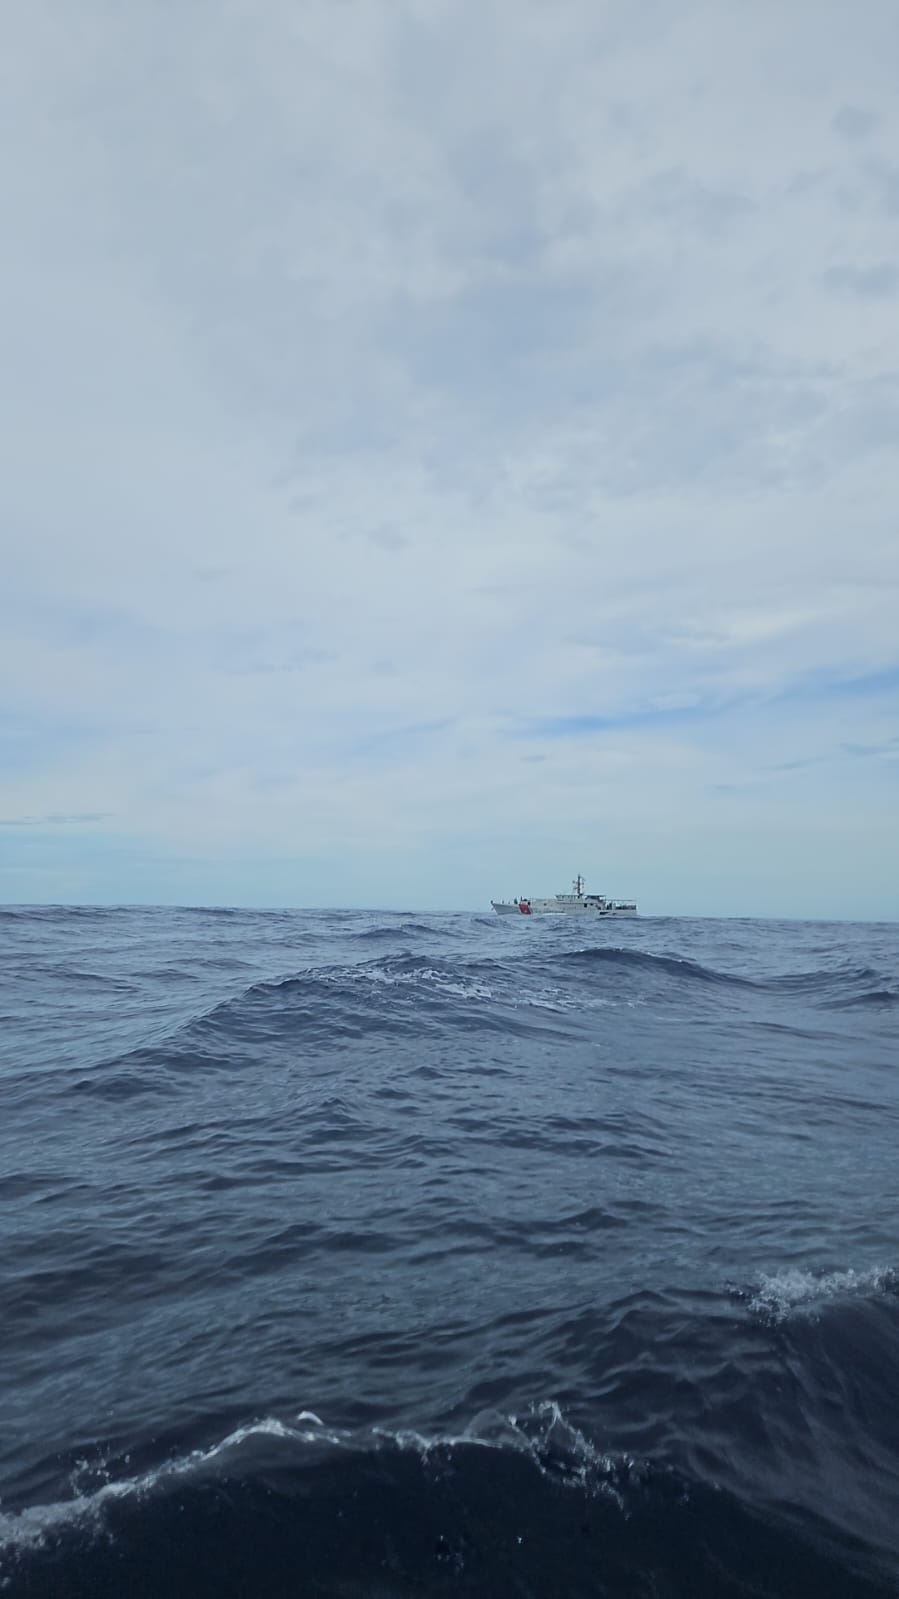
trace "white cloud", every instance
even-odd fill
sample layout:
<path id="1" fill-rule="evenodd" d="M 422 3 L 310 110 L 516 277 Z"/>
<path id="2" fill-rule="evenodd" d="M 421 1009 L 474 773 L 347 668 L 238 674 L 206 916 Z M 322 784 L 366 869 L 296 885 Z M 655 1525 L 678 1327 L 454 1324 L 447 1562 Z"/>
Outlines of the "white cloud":
<path id="1" fill-rule="evenodd" d="M 837 7 L 562 3 L 249 5 L 191 0 L 165 16 L 154 6 L 35 0 L 7 31 L 0 168 L 7 245 L 0 271 L 6 315 L 0 417 L 10 465 L 0 487 L 4 566 L 0 809 L 7 817 L 112 813 L 101 830 L 166 865 L 167 898 L 191 891 L 178 859 L 206 860 L 215 898 L 253 897 L 252 861 L 305 858 L 291 892 L 316 900 L 343 855 L 372 896 L 484 902 L 498 850 L 549 874 L 619 854 L 657 908 L 674 909 L 702 866 L 703 837 L 720 836 L 721 870 L 699 908 L 738 908 L 781 833 L 826 839 L 829 860 L 844 858 L 856 910 L 884 909 L 882 852 L 893 856 L 894 763 L 859 761 L 843 745 L 883 745 L 896 731 L 897 504 L 899 399 L 891 4 L 869 6 L 863 28 Z M 813 861 L 791 850 L 780 909 L 819 905 Z M 524 728 L 590 716 L 604 725 L 552 740 Z M 681 879 L 661 871 L 655 836 L 683 862 Z M 121 899 L 145 881 L 120 853 Z M 78 892 L 108 894 L 93 860 Z M 70 883 L 83 828 L 58 870 Z M 858 867 L 860 817 L 872 852 Z"/>

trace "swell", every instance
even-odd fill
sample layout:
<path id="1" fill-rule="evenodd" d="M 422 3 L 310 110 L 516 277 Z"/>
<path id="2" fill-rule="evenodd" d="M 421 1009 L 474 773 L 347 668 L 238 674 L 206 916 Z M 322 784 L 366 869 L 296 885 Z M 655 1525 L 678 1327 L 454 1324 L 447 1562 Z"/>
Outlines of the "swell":
<path id="1" fill-rule="evenodd" d="M 685 957 L 657 955 L 642 951 L 617 947 L 592 947 L 572 952 L 561 959 L 599 966 L 653 974 L 665 974 L 682 980 L 754 989 L 758 984 L 751 979 L 713 969 Z"/>
<path id="2" fill-rule="evenodd" d="M 442 1020 L 464 1025 L 466 1005 L 474 1012 L 505 1004 L 520 1007 L 544 1002 L 528 965 L 486 958 L 462 959 L 400 951 L 350 965 L 327 965 L 254 981 L 238 993 L 195 1014 L 181 1031 L 209 1026 L 239 1029 L 242 1022 L 269 1018 L 274 1024 L 280 1012 L 293 1011 L 293 1021 L 302 1020 L 303 1004 L 311 1021 L 316 1006 L 328 1012 L 329 1026 L 339 1025 L 342 1006 L 348 1017 L 362 1008 L 364 1022 L 373 1025 L 388 1018 L 403 1031 L 403 1013 L 414 1031 L 432 1012 L 440 1012 Z M 720 971 L 684 957 L 652 954 L 644 951 L 602 947 L 566 952 L 537 964 L 542 975 L 565 979 L 571 967 L 587 965 L 645 975 L 673 977 L 682 983 L 776 994 L 823 996 L 828 1009 L 895 1002 L 897 997 L 874 968 L 850 966 L 757 978 Z M 379 940 L 385 930 L 377 928 L 355 936 Z M 564 998 L 564 990 L 556 989 L 551 997 Z"/>
<path id="3" fill-rule="evenodd" d="M 57 922 L 61 923 L 89 921 L 103 921 L 128 909 L 127 907 L 102 907 L 71 905 L 0 906 L 0 922 L 37 922 L 42 923 Z"/>
<path id="4" fill-rule="evenodd" d="M 869 966 L 849 963 L 802 972 L 751 977 L 706 966 L 687 957 L 655 954 L 640 950 L 605 946 L 581 949 L 561 956 L 560 960 L 650 975 L 673 977 L 684 984 L 700 984 L 786 996 L 815 996 L 830 1009 L 895 1004 L 899 998 L 882 973 Z"/>
<path id="5" fill-rule="evenodd" d="M 309 1411 L 287 1424 L 270 1417 L 237 1429 L 220 1442 L 130 1478 L 111 1475 L 97 1486 L 73 1488 L 72 1498 L 19 1515 L 0 1514 L 0 1545 L 6 1590 L 22 1596 L 117 1596 L 126 1591 L 227 1599 L 231 1595 L 440 1594 L 562 1596 L 605 1594 L 610 1599 L 646 1599 L 688 1592 L 697 1599 L 752 1596 L 879 1599 L 891 1592 L 889 1570 L 868 1558 L 857 1542 L 812 1519 L 801 1526 L 685 1476 L 599 1450 L 549 1402 L 524 1419 L 496 1417 L 460 1436 L 429 1436 L 411 1432 L 344 1434 L 328 1429 Z"/>
<path id="6" fill-rule="evenodd" d="M 25 1071 L 10 1075 L 9 1082 L 28 1089 L 32 1076 L 46 1098 L 68 1093 L 114 1099 L 167 1093 L 179 1078 L 207 1071 L 242 1069 L 263 1050 L 267 1058 L 294 1062 L 299 1053 L 329 1053 L 377 1039 L 423 1039 L 447 1031 L 494 1033 L 511 1038 L 570 1039 L 571 1029 L 553 1007 L 531 998 L 499 963 L 488 960 L 456 961 L 410 953 L 390 955 L 348 966 L 326 966 L 248 983 L 236 994 L 203 1007 L 155 1039 L 83 1066 L 59 1069 L 50 1077 Z"/>
<path id="7" fill-rule="evenodd" d="M 327 964 L 255 980 L 191 1013 L 174 1027 L 114 1055 L 36 1078 L 41 1094 L 97 1095 L 112 1100 L 163 1094 L 188 1073 L 239 1069 L 252 1057 L 296 1059 L 298 1053 L 340 1052 L 366 1041 L 414 1039 L 459 1032 L 561 1043 L 579 1035 L 597 1006 L 651 1002 L 661 983 L 678 994 L 688 1016 L 690 990 L 725 996 L 730 993 L 813 1003 L 831 1011 L 861 1008 L 873 1013 L 898 1001 L 879 971 L 862 964 L 754 978 L 710 967 L 687 957 L 612 946 L 519 955 L 517 960 L 398 949 L 347 965 Z M 74 969 L 64 977 L 75 986 L 102 988 L 100 973 Z M 128 978 L 109 977 L 110 998 L 128 989 Z M 353 936 L 378 942 L 388 929 L 378 925 Z M 8 1074 L 26 1093 L 31 1092 L 29 1071 Z M 195 989 L 203 974 L 170 968 L 172 978 L 187 976 Z M 420 941 L 419 924 L 406 920 L 398 927 Z M 236 978 L 247 963 L 230 955 L 226 963 Z M 209 969 L 224 969 L 221 956 L 206 960 Z M 584 979 L 592 973 L 602 973 L 602 982 Z M 758 1016 L 762 1025 L 771 1027 L 770 1017 Z"/>
<path id="8" fill-rule="evenodd" d="M 438 927 L 419 921 L 407 919 L 393 923 L 387 923 L 370 928 L 366 928 L 353 935 L 355 943 L 385 943 L 399 940 L 418 939 L 424 937 L 439 938 L 441 942 L 447 939 L 460 940 L 465 938 L 465 930 L 452 928 L 445 925 Z"/>
<path id="9" fill-rule="evenodd" d="M 828 1003 L 828 1008 L 839 1010 L 846 1010 L 858 1008 L 869 1009 L 889 1009 L 899 1005 L 899 991 L 884 987 L 882 988 L 871 988 L 850 996 L 834 999 Z"/>

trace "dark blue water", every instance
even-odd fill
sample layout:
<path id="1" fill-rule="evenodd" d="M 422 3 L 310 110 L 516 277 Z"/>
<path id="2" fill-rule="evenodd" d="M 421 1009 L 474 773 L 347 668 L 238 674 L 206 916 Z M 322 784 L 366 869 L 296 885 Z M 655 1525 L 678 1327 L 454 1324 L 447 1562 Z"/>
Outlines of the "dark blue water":
<path id="1" fill-rule="evenodd" d="M 166 1596 L 382 1595 L 841 1596 L 899 1592 L 899 927 L 658 920 L 595 922 L 374 914 L 42 909 L 0 911 L 0 1577 L 5 1595 Z"/>

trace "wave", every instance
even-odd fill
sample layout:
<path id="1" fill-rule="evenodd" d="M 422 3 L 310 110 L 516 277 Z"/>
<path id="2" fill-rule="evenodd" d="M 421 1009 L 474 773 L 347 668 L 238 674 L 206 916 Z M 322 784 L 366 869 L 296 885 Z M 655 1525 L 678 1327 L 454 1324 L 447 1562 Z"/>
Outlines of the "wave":
<path id="1" fill-rule="evenodd" d="M 754 1288 L 737 1296 L 746 1300 L 750 1312 L 764 1321 L 775 1324 L 783 1322 L 793 1317 L 815 1317 L 828 1305 L 856 1299 L 895 1298 L 899 1295 L 899 1271 L 892 1267 L 877 1266 L 861 1271 L 850 1269 L 817 1272 L 800 1268 L 790 1268 L 774 1274 L 762 1276 Z"/>
<path id="2" fill-rule="evenodd" d="M 745 976 L 709 967 L 684 956 L 662 955 L 616 947 L 596 947 L 558 953 L 539 959 L 536 970 L 557 980 L 549 987 L 535 985 L 530 965 L 484 958 L 461 960 L 409 952 L 393 953 L 347 966 L 319 967 L 250 985 L 243 994 L 224 1003 L 228 1007 L 266 997 L 283 996 L 322 984 L 322 996 L 338 989 L 359 991 L 363 985 L 385 989 L 415 988 L 421 1001 L 443 996 L 480 1001 L 546 1004 L 548 999 L 558 1001 L 561 1008 L 585 1003 L 583 992 L 565 983 L 569 971 L 578 966 L 593 965 L 719 987 L 791 995 L 831 993 L 836 989 L 883 982 L 882 975 L 867 967 L 844 967 L 759 978 Z M 847 1004 L 881 997 L 885 991 L 864 987 L 838 1001 Z M 371 936 L 379 940 L 385 929 L 371 929 Z M 610 990 L 605 1002 L 614 1002 L 614 992 Z"/>
<path id="3" fill-rule="evenodd" d="M 497 963 L 482 960 L 454 961 L 439 957 L 407 953 L 398 953 L 360 962 L 314 967 L 277 977 L 262 979 L 250 984 L 242 993 L 211 1008 L 208 1017 L 246 1005 L 286 999 L 299 995 L 328 999 L 339 993 L 367 992 L 376 985 L 381 988 L 401 988 L 413 986 L 439 993 L 444 992 L 465 997 L 490 999 L 494 996 L 487 979 L 501 970 Z"/>
<path id="4" fill-rule="evenodd" d="M 559 1014 L 568 1007 L 538 993 L 521 993 L 486 962 L 459 963 L 409 954 L 346 966 L 332 966 L 251 982 L 234 995 L 204 1007 L 153 1039 L 84 1066 L 58 1069 L 48 1081 L 44 1073 L 37 1076 L 43 1096 L 76 1094 L 112 1099 L 169 1093 L 178 1080 L 195 1078 L 198 1073 L 241 1070 L 263 1050 L 269 1059 L 295 1063 L 299 1053 L 338 1052 L 354 1042 L 426 1037 L 440 1029 L 501 1034 L 509 1037 L 570 1038 Z M 28 1072 L 18 1074 L 25 1085 Z"/>
<path id="5" fill-rule="evenodd" d="M 200 1030 L 212 1028 L 239 1039 L 242 1025 L 276 1025 L 283 1013 L 290 1011 L 296 1036 L 296 1021 L 306 1021 L 311 1032 L 319 1020 L 330 1037 L 347 1025 L 352 1031 L 362 1022 L 369 1031 L 389 1020 L 401 1030 L 416 1030 L 431 1009 L 438 1008 L 446 1018 L 465 1024 L 467 1014 L 458 1001 L 487 1006 L 495 1002 L 527 1003 L 529 995 L 499 963 L 487 960 L 458 961 L 410 953 L 386 955 L 370 961 L 316 967 L 252 982 L 236 994 L 210 1005 L 179 1025 L 171 1039 L 192 1038 Z"/>
<path id="6" fill-rule="evenodd" d="M 685 957 L 657 955 L 637 950 L 614 947 L 591 947 L 564 954 L 561 959 L 652 973 L 664 973 L 679 978 L 752 989 L 758 985 L 751 979 L 715 970 Z"/>
<path id="7" fill-rule="evenodd" d="M 887 988 L 872 988 L 855 995 L 833 1000 L 827 1008 L 838 1010 L 847 1010 L 857 1008 L 888 1009 L 899 1005 L 899 991 Z"/>
<path id="8" fill-rule="evenodd" d="M 425 937 L 438 938 L 442 942 L 448 939 L 463 939 L 466 933 L 461 929 L 453 929 L 444 925 L 437 926 L 414 920 L 405 919 L 364 929 L 353 935 L 353 943 L 376 943 Z"/>
<path id="9" fill-rule="evenodd" d="M 237 907 L 227 906 L 184 905 L 176 907 L 176 915 L 181 916 L 226 919 L 232 919 L 239 916 L 250 917 L 255 913 L 251 910 L 243 910 Z"/>
<path id="10" fill-rule="evenodd" d="M 126 906 L 111 907 L 82 905 L 23 905 L 0 907 L 0 922 L 36 921 L 41 922 L 101 921 L 130 908 Z"/>
<path id="11" fill-rule="evenodd" d="M 220 1441 L 143 1471 L 78 1489 L 67 1500 L 0 1514 L 0 1574 L 8 1590 L 113 1596 L 127 1590 L 220 1599 L 239 1594 L 379 1595 L 515 1593 L 547 1599 L 602 1593 L 613 1599 L 689 1592 L 695 1599 L 814 1594 L 816 1599 L 882 1599 L 889 1579 L 848 1539 L 835 1539 L 827 1527 L 794 1528 L 783 1518 L 672 1471 L 608 1454 L 567 1421 L 557 1403 L 548 1401 L 522 1416 L 486 1413 L 461 1434 L 438 1435 L 411 1430 L 346 1432 L 328 1427 L 310 1410 L 287 1421 L 267 1416 L 237 1428 Z"/>
<path id="12" fill-rule="evenodd" d="M 367 1038 L 424 1038 L 440 1029 L 563 1042 L 590 1027 L 597 1009 L 650 1005 L 659 980 L 687 991 L 691 985 L 708 993 L 806 997 L 831 1008 L 887 1003 L 882 976 L 869 966 L 856 965 L 762 978 L 738 975 L 680 956 L 611 946 L 556 951 L 515 959 L 393 948 L 381 955 L 341 964 L 316 965 L 256 980 L 188 1015 L 169 1031 L 135 1044 L 129 1051 L 57 1075 L 52 1090 L 119 1099 L 166 1092 L 185 1073 L 238 1070 L 261 1051 L 295 1060 L 297 1052 L 338 1051 Z M 397 932 L 379 924 L 356 935 L 357 940 L 396 938 Z M 600 970 L 612 979 L 601 983 L 578 981 L 577 974 Z M 419 940 L 421 924 L 405 919 L 397 927 Z M 72 978 L 86 986 L 101 980 L 87 971 Z M 229 968 L 237 978 L 247 962 L 231 957 Z M 759 1026 L 774 1026 L 769 1016 L 757 1015 Z M 109 989 L 128 980 L 109 978 Z M 206 965 L 222 966 L 217 955 Z"/>
<path id="13" fill-rule="evenodd" d="M 654 954 L 644 951 L 611 946 L 586 948 L 561 955 L 559 959 L 672 977 L 685 981 L 786 996 L 829 995 L 837 991 L 834 998 L 822 1002 L 830 1008 L 850 1008 L 857 1005 L 890 1005 L 899 1001 L 899 995 L 885 984 L 884 975 L 872 967 L 848 964 L 802 972 L 779 974 L 763 977 L 751 977 L 709 967 L 684 956 Z"/>
<path id="14" fill-rule="evenodd" d="M 69 1499 L 0 1513 L 0 1548 L 35 1546 L 62 1527 L 98 1521 L 109 1502 L 126 1498 L 138 1499 L 185 1478 L 201 1480 L 214 1468 L 259 1464 L 260 1444 L 270 1464 L 276 1460 L 270 1445 L 286 1446 L 286 1455 L 298 1464 L 310 1451 L 316 1460 L 333 1451 L 365 1455 L 393 1451 L 413 1453 L 424 1463 L 440 1453 L 462 1447 L 514 1452 L 529 1458 L 540 1474 L 553 1476 L 567 1486 L 577 1485 L 589 1491 L 604 1491 L 616 1480 L 625 1480 L 635 1473 L 635 1463 L 626 1457 L 617 1461 L 597 1450 L 579 1431 L 565 1420 L 557 1403 L 547 1400 L 520 1417 L 483 1412 L 462 1433 L 428 1433 L 409 1428 L 395 1430 L 373 1427 L 358 1430 L 328 1427 L 314 1411 L 302 1410 L 288 1423 L 276 1417 L 262 1417 L 235 1429 L 218 1442 L 174 1457 L 135 1476 L 114 1477 L 111 1467 L 79 1465 L 72 1473 L 73 1494 Z M 89 1476 L 106 1479 L 86 1490 L 80 1484 Z"/>

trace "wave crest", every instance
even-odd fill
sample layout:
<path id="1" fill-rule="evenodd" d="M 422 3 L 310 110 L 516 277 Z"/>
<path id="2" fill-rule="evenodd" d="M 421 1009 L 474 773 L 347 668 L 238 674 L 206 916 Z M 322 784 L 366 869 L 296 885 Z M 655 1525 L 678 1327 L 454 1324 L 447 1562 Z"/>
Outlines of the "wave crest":
<path id="1" fill-rule="evenodd" d="M 882 1297 L 899 1295 L 899 1272 L 891 1267 L 877 1266 L 861 1271 L 847 1269 L 827 1272 L 793 1268 L 761 1277 L 757 1286 L 746 1297 L 750 1312 L 765 1322 L 777 1324 L 796 1316 L 815 1317 L 829 1304 L 853 1299 Z"/>

